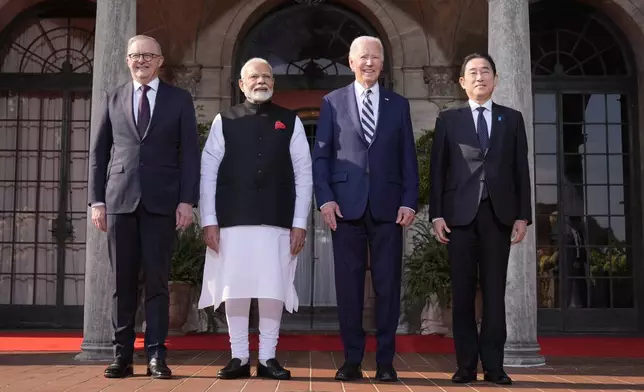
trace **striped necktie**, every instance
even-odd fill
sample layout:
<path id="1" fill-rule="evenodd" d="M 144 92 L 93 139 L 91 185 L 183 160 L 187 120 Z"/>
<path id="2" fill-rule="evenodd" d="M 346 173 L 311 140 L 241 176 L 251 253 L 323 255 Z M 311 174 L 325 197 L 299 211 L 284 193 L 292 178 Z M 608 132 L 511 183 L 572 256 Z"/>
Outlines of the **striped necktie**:
<path id="1" fill-rule="evenodd" d="M 374 138 L 376 125 L 375 127 L 374 113 L 373 106 L 370 97 L 372 93 L 370 89 L 365 91 L 365 97 L 363 101 L 362 116 L 361 122 L 365 138 L 369 145 L 371 144 Z"/>

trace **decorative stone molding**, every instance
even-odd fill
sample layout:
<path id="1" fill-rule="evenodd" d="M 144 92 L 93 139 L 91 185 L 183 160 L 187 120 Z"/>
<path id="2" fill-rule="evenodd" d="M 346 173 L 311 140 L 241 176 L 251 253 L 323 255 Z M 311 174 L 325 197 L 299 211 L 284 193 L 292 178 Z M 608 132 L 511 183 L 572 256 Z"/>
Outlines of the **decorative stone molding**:
<path id="1" fill-rule="evenodd" d="M 458 72 L 455 67 L 439 66 L 432 67 L 430 66 L 423 66 L 423 79 L 426 84 L 428 84 L 429 90 L 429 95 L 435 97 L 453 97 L 458 95 L 456 88 L 457 86 L 457 78 Z"/>
<path id="2" fill-rule="evenodd" d="M 203 65 L 198 64 L 190 65 L 183 64 L 176 66 L 169 66 L 164 69 L 164 74 L 169 83 L 189 91 L 192 95 L 196 95 L 196 90 L 197 84 L 201 81 Z"/>

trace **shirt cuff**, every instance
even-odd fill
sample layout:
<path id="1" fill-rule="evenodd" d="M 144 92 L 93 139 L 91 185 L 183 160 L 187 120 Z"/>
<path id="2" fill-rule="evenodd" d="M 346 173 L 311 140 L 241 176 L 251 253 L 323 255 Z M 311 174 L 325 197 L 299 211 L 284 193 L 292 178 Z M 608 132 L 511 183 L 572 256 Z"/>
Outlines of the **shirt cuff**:
<path id="1" fill-rule="evenodd" d="M 96 203 L 92 203 L 91 205 L 92 209 L 94 207 L 102 206 L 105 206 L 105 203 L 101 202 L 94 202 Z"/>
<path id="2" fill-rule="evenodd" d="M 413 214 L 414 213 L 415 215 L 416 211 L 415 210 L 409 207 L 403 206 L 399 207 L 401 208 L 405 208 L 411 210 Z"/>
<path id="3" fill-rule="evenodd" d="M 433 223 L 439 220 L 444 220 L 444 218 L 440 217 L 432 219 L 432 223 Z"/>
<path id="4" fill-rule="evenodd" d="M 292 227 L 296 228 L 300 228 L 306 230 L 308 225 L 307 224 L 307 219 L 303 218 L 294 218 L 293 221 Z"/>
<path id="5" fill-rule="evenodd" d="M 320 210 L 325 206 L 329 204 L 334 202 L 335 201 L 331 201 L 324 203 L 321 207 L 320 205 Z"/>
<path id="6" fill-rule="evenodd" d="M 209 226 L 218 225 L 218 221 L 217 220 L 216 215 L 210 215 L 203 217 L 201 220 L 201 224 L 202 228 Z"/>

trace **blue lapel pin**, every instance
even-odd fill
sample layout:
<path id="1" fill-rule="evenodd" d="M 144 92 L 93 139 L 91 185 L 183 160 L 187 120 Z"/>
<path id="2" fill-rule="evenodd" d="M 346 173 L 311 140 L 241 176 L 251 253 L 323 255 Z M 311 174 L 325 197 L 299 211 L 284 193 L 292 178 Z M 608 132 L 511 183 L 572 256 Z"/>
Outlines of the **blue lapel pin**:
<path id="1" fill-rule="evenodd" d="M 502 120 L 502 116 L 498 116 L 497 121 L 501 122 L 500 121 Z"/>

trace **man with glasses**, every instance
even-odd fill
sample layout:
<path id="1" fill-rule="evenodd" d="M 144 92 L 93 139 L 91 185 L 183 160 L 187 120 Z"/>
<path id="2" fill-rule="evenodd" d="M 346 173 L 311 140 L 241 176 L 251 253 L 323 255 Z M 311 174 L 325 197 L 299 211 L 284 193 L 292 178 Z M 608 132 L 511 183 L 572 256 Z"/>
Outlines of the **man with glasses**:
<path id="1" fill-rule="evenodd" d="M 211 306 L 218 307 L 224 301 L 231 346 L 231 361 L 216 375 L 224 380 L 250 376 L 248 328 L 251 298 L 258 298 L 259 322 L 259 346 L 257 375 L 264 378 L 283 380 L 290 378 L 290 372 L 282 367 L 275 357 L 283 309 L 292 312 L 298 310 L 298 299 L 294 284 L 298 256 L 304 245 L 312 195 L 311 157 L 303 125 L 295 113 L 271 102 L 274 84 L 271 67 L 265 59 L 253 58 L 242 67 L 239 85 L 247 100 L 215 116 L 202 156 L 200 214 L 207 250 L 199 309 Z"/>
<path id="2" fill-rule="evenodd" d="M 148 360 L 147 375 L 159 379 L 171 379 L 171 372 L 166 363 L 165 341 L 168 331 L 168 282 L 176 229 L 185 229 L 192 223 L 193 209 L 197 204 L 199 195 L 199 147 L 194 106 L 189 92 L 159 81 L 158 74 L 164 59 L 158 42 L 149 36 L 135 36 L 129 40 L 126 61 L 133 79 L 104 95 L 91 142 L 88 198 L 92 209 L 92 222 L 100 230 L 108 233 L 108 246 L 109 258 L 115 280 L 112 309 L 115 358 L 103 374 L 108 378 L 122 378 L 133 374 L 134 327 L 137 308 L 139 271 L 144 272 L 146 329 L 145 334 L 145 350 Z"/>

